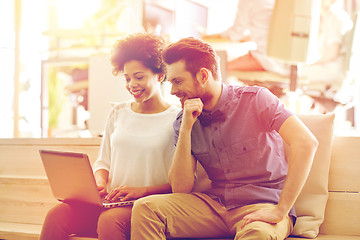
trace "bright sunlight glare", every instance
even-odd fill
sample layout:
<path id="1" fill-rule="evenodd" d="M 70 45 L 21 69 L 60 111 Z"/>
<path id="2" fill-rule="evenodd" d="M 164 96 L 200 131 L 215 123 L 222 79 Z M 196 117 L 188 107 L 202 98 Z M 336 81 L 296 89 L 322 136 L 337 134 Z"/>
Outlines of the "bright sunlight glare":
<path id="1" fill-rule="evenodd" d="M 52 3 L 56 5 L 58 12 L 58 22 L 59 28 L 68 29 L 74 29 L 82 27 L 85 21 L 93 15 L 99 7 L 101 3 L 101 0 L 59 0 Z"/>

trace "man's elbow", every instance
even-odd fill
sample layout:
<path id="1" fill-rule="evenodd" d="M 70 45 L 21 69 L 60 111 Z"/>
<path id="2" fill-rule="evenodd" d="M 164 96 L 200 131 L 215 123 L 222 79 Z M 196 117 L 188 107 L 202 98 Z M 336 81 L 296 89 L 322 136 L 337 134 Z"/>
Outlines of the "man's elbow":
<path id="1" fill-rule="evenodd" d="M 172 193 L 191 193 L 192 189 L 192 186 L 191 188 L 187 187 L 184 187 L 180 186 L 178 187 L 172 187 Z"/>
<path id="2" fill-rule="evenodd" d="M 192 191 L 194 184 L 190 182 L 186 183 L 182 182 L 184 183 L 178 183 L 176 184 L 170 181 L 171 188 L 173 193 L 188 193 L 192 192 Z"/>
<path id="3" fill-rule="evenodd" d="M 303 150 L 310 153 L 315 154 L 316 151 L 318 147 L 319 143 L 317 139 L 313 136 L 310 137 L 306 139 L 303 140 L 305 141 L 301 141 L 301 142 L 303 146 Z"/>
<path id="4" fill-rule="evenodd" d="M 314 153 L 315 153 L 319 145 L 319 143 L 317 139 L 313 136 L 312 141 L 310 141 L 310 148 L 313 149 Z"/>

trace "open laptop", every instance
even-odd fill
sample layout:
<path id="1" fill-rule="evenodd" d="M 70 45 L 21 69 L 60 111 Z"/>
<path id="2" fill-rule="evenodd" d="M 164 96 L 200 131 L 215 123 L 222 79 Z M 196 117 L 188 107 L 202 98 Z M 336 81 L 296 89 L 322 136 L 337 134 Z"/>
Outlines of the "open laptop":
<path id="1" fill-rule="evenodd" d="M 93 204 L 107 208 L 125 206 L 134 204 L 134 200 L 126 201 L 110 202 L 101 198 L 98 190 L 90 163 L 87 154 L 81 153 L 67 152 L 47 150 L 39 150 L 43 165 L 48 178 L 53 195 L 61 202 L 83 202 Z"/>

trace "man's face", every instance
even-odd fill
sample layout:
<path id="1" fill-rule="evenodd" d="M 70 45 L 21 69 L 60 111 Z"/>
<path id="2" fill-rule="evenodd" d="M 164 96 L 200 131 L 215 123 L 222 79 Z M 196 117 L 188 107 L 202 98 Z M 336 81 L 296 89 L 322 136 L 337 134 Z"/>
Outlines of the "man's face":
<path id="1" fill-rule="evenodd" d="M 167 78 L 172 85 L 171 94 L 177 96 L 180 100 L 183 107 L 184 103 L 187 99 L 197 98 L 201 98 L 203 94 L 203 90 L 200 85 L 197 79 L 195 79 L 190 72 L 186 70 L 185 65 L 185 61 L 181 60 L 172 64 L 167 65 Z"/>

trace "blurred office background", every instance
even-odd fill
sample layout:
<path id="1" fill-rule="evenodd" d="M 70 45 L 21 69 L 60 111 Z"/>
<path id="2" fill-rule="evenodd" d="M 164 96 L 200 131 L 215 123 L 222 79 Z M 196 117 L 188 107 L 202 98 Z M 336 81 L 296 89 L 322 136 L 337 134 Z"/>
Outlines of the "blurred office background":
<path id="1" fill-rule="evenodd" d="M 0 138 L 25 137 L 86 137 L 99 136 L 111 107 L 111 103 L 130 99 L 121 76 L 113 77 L 109 59 L 112 46 L 116 40 L 137 32 L 152 32 L 164 37 L 169 44 L 183 37 L 191 36 L 200 38 L 204 35 L 215 34 L 223 31 L 233 25 L 239 0 L 33 0 L 2 0 L 0 4 L 0 116 Z M 332 104 L 330 108 L 322 106 L 316 97 L 304 94 L 302 88 L 298 91 L 294 111 L 299 114 L 333 112 L 339 116 L 336 125 L 338 133 L 358 135 L 360 130 L 358 113 L 360 105 L 359 94 L 359 72 L 360 62 L 352 62 L 352 69 L 358 70 L 351 73 L 349 99 L 345 104 L 330 94 L 327 100 Z M 254 48 L 254 43 L 250 42 L 241 43 L 214 41 L 213 45 L 218 52 L 222 61 L 223 81 L 232 84 L 246 84 L 235 77 L 226 73 L 226 61 L 232 57 L 241 55 Z M 353 18 L 360 9 L 360 0 L 343 0 L 340 5 Z M 177 104 L 177 99 L 169 95 L 169 84 L 164 82 L 164 93 L 171 103 Z M 289 104 L 288 89 L 283 89 L 285 95 L 281 97 L 285 104 Z M 342 94 L 346 100 L 346 90 Z"/>

